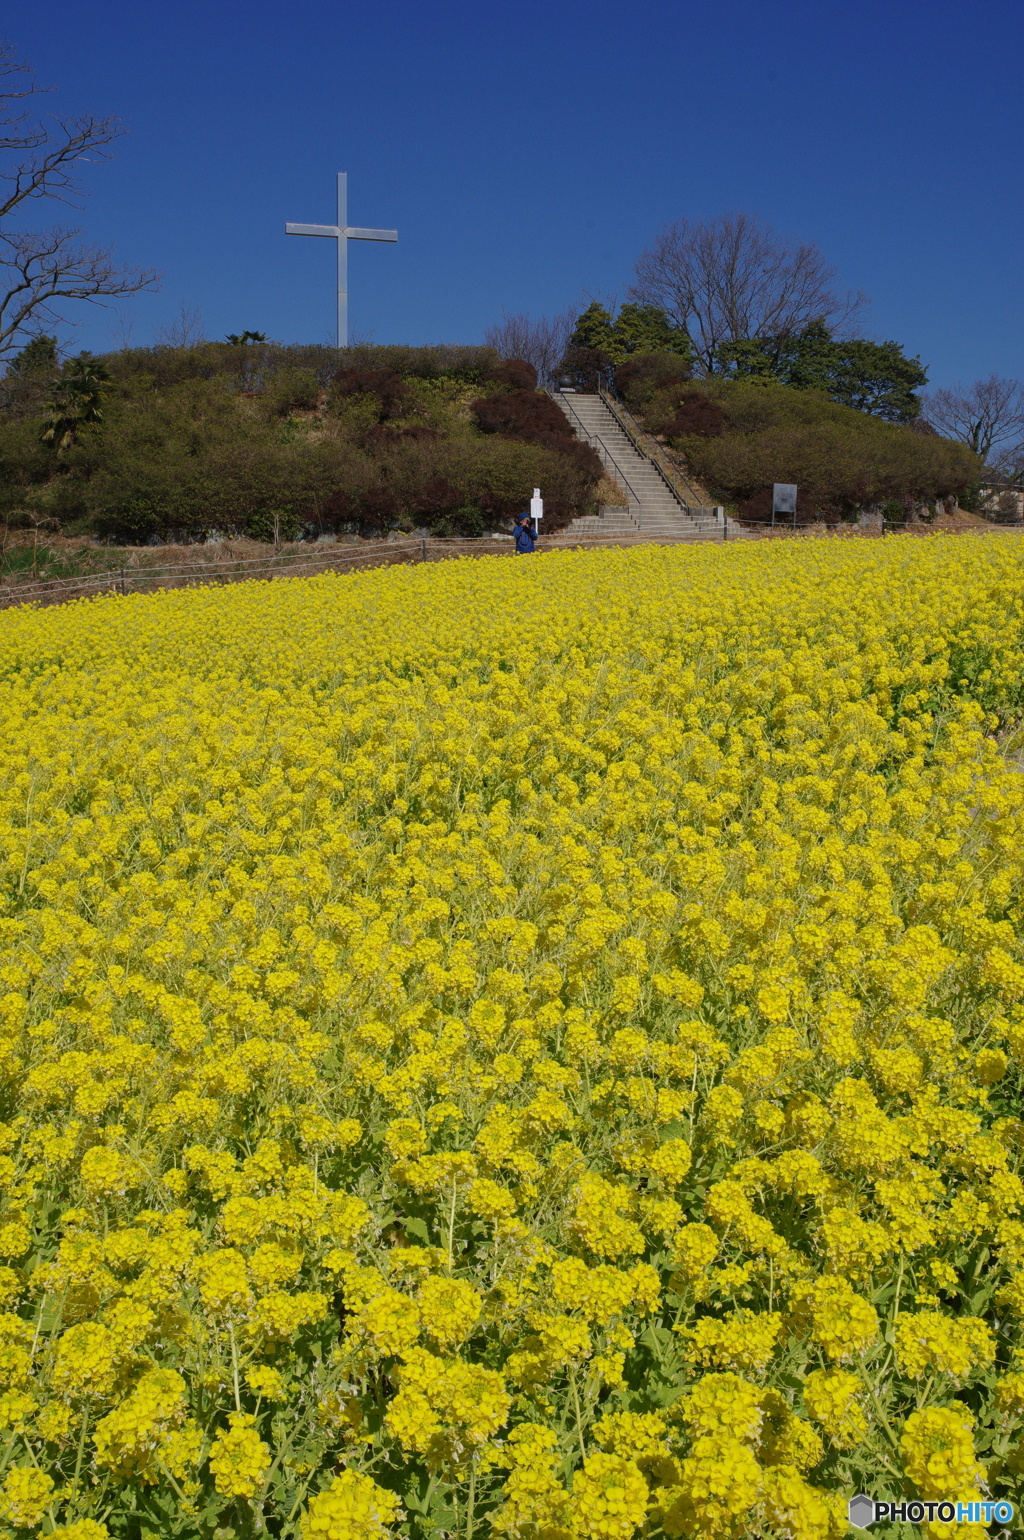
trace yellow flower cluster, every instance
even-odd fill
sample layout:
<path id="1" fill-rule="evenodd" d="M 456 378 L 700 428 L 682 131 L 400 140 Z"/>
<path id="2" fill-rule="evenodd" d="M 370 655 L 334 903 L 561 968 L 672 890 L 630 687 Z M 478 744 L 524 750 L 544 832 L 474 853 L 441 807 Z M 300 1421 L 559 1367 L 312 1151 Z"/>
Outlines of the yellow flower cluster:
<path id="1" fill-rule="evenodd" d="M 928 1371 L 937 1371 L 957 1380 L 964 1380 L 976 1369 L 988 1367 L 995 1359 L 995 1343 L 992 1332 L 983 1320 L 969 1316 L 952 1319 L 936 1311 L 902 1313 L 895 1327 L 895 1355 L 900 1372 L 918 1380 Z"/>
<path id="2" fill-rule="evenodd" d="M 854 1399 L 864 1387 L 857 1375 L 845 1371 L 816 1369 L 810 1372 L 804 1382 L 804 1401 L 810 1416 L 819 1423 L 838 1450 L 856 1447 L 866 1436 L 867 1424 L 863 1411 Z"/>
<path id="3" fill-rule="evenodd" d="M 586 1458 L 574 1481 L 572 1507 L 574 1533 L 589 1540 L 629 1540 L 645 1519 L 648 1500 L 648 1486 L 635 1463 L 617 1454 L 595 1453 Z"/>
<path id="4" fill-rule="evenodd" d="M 491 1514 L 491 1528 L 499 1536 L 536 1536 L 540 1540 L 570 1540 L 570 1495 L 556 1477 L 556 1467 L 559 1461 L 557 1436 L 550 1428 L 522 1421 L 510 1432 L 502 1459 L 511 1469 L 501 1493 L 503 1501 Z"/>
<path id="5" fill-rule="evenodd" d="M 379 1540 L 389 1534 L 389 1527 L 401 1513 L 396 1495 L 377 1485 L 371 1478 L 347 1469 L 311 1502 L 301 1521 L 300 1530 L 301 1540 Z"/>
<path id="6" fill-rule="evenodd" d="M 186 1403 L 186 1387 L 181 1375 L 170 1369 L 156 1369 L 145 1372 L 116 1408 L 97 1423 L 94 1435 L 96 1465 L 115 1471 L 122 1478 L 138 1474 L 146 1483 L 158 1480 L 161 1465 L 180 1478 L 198 1456 L 201 1439 L 193 1423 L 181 1433 L 174 1432 L 183 1422 Z"/>
<path id="7" fill-rule="evenodd" d="M 18 1529 L 36 1529 L 51 1502 L 54 1486 L 53 1477 L 40 1469 L 15 1466 L 8 1470 L 0 1496 L 0 1514 Z"/>
<path id="8" fill-rule="evenodd" d="M 210 1451 L 209 1466 L 218 1492 L 228 1496 L 251 1497 L 259 1491 L 263 1484 L 269 1468 L 269 1451 L 255 1430 L 255 1418 L 248 1414 L 236 1412 L 229 1415 L 230 1427 L 213 1441 Z"/>
<path id="9" fill-rule="evenodd" d="M 0 1503 L 4 1532 L 93 1540 L 131 1534 L 278 1534 L 282 1540 L 628 1540 L 648 1534 L 682 1540 L 839 1540 L 851 1491 L 934 1500 L 1024 1496 L 1024 792 L 1013 735 L 1024 714 L 1024 553 L 1012 532 L 980 539 L 766 544 L 554 555 L 92 601 L 0 616 Z M 972 1527 L 934 1523 L 933 1540 L 973 1540 Z"/>
<path id="10" fill-rule="evenodd" d="M 847 1360 L 863 1353 L 877 1337 L 879 1321 L 876 1310 L 855 1292 L 845 1277 L 827 1273 L 809 1284 L 798 1284 L 792 1294 L 792 1319 L 796 1327 L 808 1318 L 813 1339 L 830 1362 Z"/>

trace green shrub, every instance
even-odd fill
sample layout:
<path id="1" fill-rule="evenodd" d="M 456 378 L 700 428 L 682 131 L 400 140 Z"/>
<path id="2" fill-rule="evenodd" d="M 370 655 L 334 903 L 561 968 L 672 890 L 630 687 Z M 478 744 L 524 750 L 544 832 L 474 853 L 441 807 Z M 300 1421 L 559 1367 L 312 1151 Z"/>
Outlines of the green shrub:
<path id="1" fill-rule="evenodd" d="M 683 386 L 660 384 L 650 395 L 640 414 L 649 430 L 665 434 L 713 495 L 729 503 L 747 505 L 774 482 L 796 483 L 801 511 L 838 515 L 863 505 L 894 498 L 925 502 L 961 493 L 977 475 L 977 460 L 964 446 L 934 435 L 926 435 L 836 403 L 815 392 L 774 385 L 709 379 Z M 725 429 L 718 437 L 692 431 L 701 396 Z"/>
<path id="2" fill-rule="evenodd" d="M 258 398 L 263 415 L 269 419 L 285 417 L 293 411 L 310 411 L 317 408 L 321 386 L 317 374 L 310 368 L 288 368 L 275 373 L 270 379 Z"/>
<path id="3" fill-rule="evenodd" d="M 367 369 L 388 369 L 407 379 L 452 379 L 471 385 L 480 384 L 499 363 L 499 354 L 491 347 L 441 344 L 420 347 L 366 344 L 352 347 L 335 354 L 337 368 L 338 362 L 347 367 Z"/>
<path id="4" fill-rule="evenodd" d="M 166 536 L 171 529 L 196 538 L 205 533 L 205 519 L 195 520 L 183 489 L 179 492 L 172 484 L 153 486 L 134 485 L 100 499 L 92 510 L 91 526 L 97 534 L 128 543 L 144 543 L 153 535 Z"/>
<path id="5" fill-rule="evenodd" d="M 155 536 L 200 540 L 210 528 L 267 539 L 287 539 L 344 526 L 372 534 L 414 521 L 472 536 L 524 509 L 535 485 L 544 487 L 548 531 L 589 508 L 600 467 L 546 396 L 524 388 L 506 371 L 494 378 L 498 355 L 490 349 L 302 349 L 255 342 L 244 347 L 212 343 L 189 349 L 141 349 L 109 356 L 111 383 L 104 397 L 103 419 L 57 460 L 39 445 L 40 418 L 0 412 L 0 496 L 10 508 L 27 504 L 81 530 L 124 541 L 146 541 Z M 469 398 L 488 374 L 494 400 L 513 408 L 518 420 L 493 424 L 504 431 L 483 432 L 469 417 Z M 325 378 L 332 380 L 327 407 L 316 411 Z M 311 415 L 282 422 L 297 410 Z M 512 399 L 527 398 L 528 411 Z"/>
<path id="6" fill-rule="evenodd" d="M 40 441 L 40 415 L 44 402 L 44 392 L 40 391 L 35 404 L 37 414 L 31 417 L 22 416 L 20 410 L 10 417 L 0 417 L 0 512 L 21 507 L 34 491 L 45 484 L 53 475 L 53 456 Z"/>
<path id="7" fill-rule="evenodd" d="M 292 508 L 273 509 L 264 507 L 251 513 L 245 521 L 244 528 L 245 534 L 252 539 L 276 543 L 295 540 L 299 537 L 301 526 Z"/>
<path id="8" fill-rule="evenodd" d="M 258 394 L 271 389 L 276 376 L 302 370 L 313 374 L 322 389 L 340 368 L 390 370 L 405 379 L 450 379 L 477 386 L 499 362 L 499 355 L 492 347 L 440 345 L 421 347 L 361 345 L 339 350 L 330 346 L 256 343 L 242 347 L 223 342 L 208 342 L 185 348 L 162 346 L 122 350 L 105 358 L 114 378 L 129 387 L 135 382 L 164 389 L 193 380 L 223 379 L 233 391 Z"/>
<path id="9" fill-rule="evenodd" d="M 308 444 L 303 436 L 284 442 L 278 432 L 243 414 L 221 384 L 192 381 L 167 391 L 124 404 L 101 444 L 91 443 L 69 454 L 70 473 L 62 499 L 64 517 L 91 515 L 98 533 L 138 539 L 169 528 L 198 539 L 208 528 L 253 533 L 256 538 L 272 538 L 274 510 L 290 508 L 296 525 L 326 526 L 325 509 L 340 482 L 356 492 L 368 478 L 365 456 L 345 439 L 324 438 Z"/>
<path id="10" fill-rule="evenodd" d="M 452 438 L 402 446 L 388 458 L 388 478 L 401 510 L 433 528 L 441 518 L 454 519 L 457 509 L 478 508 L 486 521 L 507 520 L 527 508 L 534 485 L 545 489 L 545 529 L 552 533 L 588 507 L 593 487 L 588 475 L 572 458 L 549 448 L 494 436 L 485 438 Z"/>
<path id="11" fill-rule="evenodd" d="M 463 504 L 438 518 L 430 526 L 432 535 L 439 538 L 479 538 L 485 533 L 485 519 L 482 510 L 474 504 Z"/>

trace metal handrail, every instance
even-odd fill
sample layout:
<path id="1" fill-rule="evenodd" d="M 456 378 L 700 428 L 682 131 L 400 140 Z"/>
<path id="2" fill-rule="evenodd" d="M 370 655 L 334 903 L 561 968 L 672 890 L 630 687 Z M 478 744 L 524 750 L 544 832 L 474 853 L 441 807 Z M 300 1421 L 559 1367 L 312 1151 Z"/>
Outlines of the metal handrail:
<path id="1" fill-rule="evenodd" d="M 564 394 L 559 392 L 562 409 L 567 411 L 573 421 L 578 436 L 582 436 L 589 444 L 598 443 L 601 447 L 599 453 L 606 457 L 614 470 L 616 479 L 626 489 L 627 499 L 632 498 L 636 505 L 636 523 L 638 530 L 642 527 L 642 505 L 641 501 L 613 455 L 602 438 L 590 431 L 570 402 L 564 399 Z M 547 392 L 553 399 L 554 392 Z"/>
<path id="2" fill-rule="evenodd" d="M 677 481 L 681 481 L 694 501 L 694 506 L 703 506 L 698 503 L 695 491 L 689 482 L 668 459 L 661 446 L 642 430 L 627 410 L 612 394 L 598 376 L 597 383 L 597 394 L 612 413 L 619 425 L 640 454 L 651 462 L 672 494 L 687 513 L 690 505 L 680 491 Z"/>
<path id="3" fill-rule="evenodd" d="M 636 502 L 637 508 L 636 522 L 639 529 L 642 522 L 642 504 L 631 484 L 612 453 L 600 436 L 591 433 L 569 401 L 564 404 L 575 421 L 576 430 L 591 444 L 595 443 L 600 444 L 601 450 L 613 468 L 617 477 L 627 492 L 627 499 L 631 498 Z"/>
<path id="4" fill-rule="evenodd" d="M 631 498 L 636 504 L 636 522 L 638 530 L 642 524 L 642 502 L 612 453 L 602 438 L 597 435 L 591 435 L 591 442 L 600 446 L 599 453 L 604 455 L 609 461 L 617 482 L 621 484 L 627 493 L 627 499 Z"/>

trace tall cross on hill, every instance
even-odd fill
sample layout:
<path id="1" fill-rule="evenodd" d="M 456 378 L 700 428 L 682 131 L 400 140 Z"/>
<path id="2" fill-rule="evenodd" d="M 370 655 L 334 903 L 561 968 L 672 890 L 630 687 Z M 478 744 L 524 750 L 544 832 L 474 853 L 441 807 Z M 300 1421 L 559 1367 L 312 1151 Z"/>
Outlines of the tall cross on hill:
<path id="1" fill-rule="evenodd" d="M 348 345 L 347 241 L 351 239 L 397 242 L 397 231 L 356 228 L 347 226 L 347 173 L 337 173 L 337 221 L 336 226 L 286 223 L 286 234 L 334 238 L 337 243 L 337 345 L 340 349 Z"/>

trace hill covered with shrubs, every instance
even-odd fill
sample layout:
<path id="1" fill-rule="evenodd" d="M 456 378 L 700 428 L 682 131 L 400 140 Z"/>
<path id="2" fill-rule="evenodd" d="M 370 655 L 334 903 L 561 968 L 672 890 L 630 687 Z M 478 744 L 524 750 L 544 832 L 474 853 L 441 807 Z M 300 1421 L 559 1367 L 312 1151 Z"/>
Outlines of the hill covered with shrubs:
<path id="1" fill-rule="evenodd" d="M 980 461 L 965 445 L 940 437 L 918 419 L 903 425 L 831 400 L 823 391 L 794 388 L 778 382 L 713 376 L 692 380 L 678 357 L 665 353 L 636 356 L 615 370 L 616 389 L 647 430 L 663 439 L 713 495 L 751 520 L 770 514 L 772 482 L 797 484 L 799 521 L 837 521 L 866 506 L 881 505 L 898 518 L 911 508 L 922 512 L 949 498 L 966 495 L 980 477 Z"/>
<path id="2" fill-rule="evenodd" d="M 529 365 L 501 363 L 495 350 L 481 347 L 366 347 L 346 349 L 210 343 L 191 348 L 130 349 L 98 360 L 81 358 L 60 366 L 38 346 L 0 381 L 0 510 L 11 523 L 44 521 L 67 531 L 141 542 L 154 538 L 198 539 L 213 531 L 270 539 L 345 530 L 364 534 L 421 526 L 440 534 L 478 534 L 524 509 L 534 485 L 544 489 L 547 530 L 555 530 L 590 508 L 602 470 L 596 454 L 576 441 L 562 413 L 537 387 Z"/>
<path id="3" fill-rule="evenodd" d="M 547 534 L 594 508 L 602 468 L 595 452 L 576 440 L 564 415 L 538 387 L 534 367 L 485 347 L 329 347 L 228 343 L 135 349 L 58 364 L 51 341 L 34 341 L 0 379 L 0 515 L 9 525 L 28 524 L 125 542 L 201 540 L 212 533 L 272 540 L 424 527 L 439 535 L 480 535 L 522 511 L 535 485 L 544 491 Z M 800 521 L 837 521 L 873 504 L 898 518 L 968 494 L 980 476 L 979 460 L 964 446 L 939 437 L 918 420 L 903 424 L 831 399 L 825 391 L 749 376 L 690 377 L 692 360 L 671 349 L 624 354 L 614 371 L 615 388 L 648 430 L 661 438 L 712 495 L 749 520 L 768 516 L 772 482 L 797 483 Z M 593 370 L 576 382 L 593 389 Z"/>

